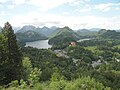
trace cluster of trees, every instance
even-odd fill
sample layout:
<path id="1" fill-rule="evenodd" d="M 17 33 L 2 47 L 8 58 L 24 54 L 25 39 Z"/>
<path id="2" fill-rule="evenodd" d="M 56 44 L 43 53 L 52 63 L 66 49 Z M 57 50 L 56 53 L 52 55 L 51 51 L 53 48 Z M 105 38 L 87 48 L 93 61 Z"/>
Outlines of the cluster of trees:
<path id="1" fill-rule="evenodd" d="M 94 89 L 99 90 L 111 90 L 111 88 L 109 87 L 105 87 L 102 83 L 98 82 L 94 79 L 88 76 L 89 77 L 81 77 L 75 80 L 71 81 L 69 81 L 65 80 L 63 76 L 61 76 L 59 72 L 55 72 L 55 74 L 54 72 L 50 80 L 46 84 L 37 82 L 31 87 L 25 84 L 25 82 L 21 80 L 22 84 L 20 85 L 19 86 L 17 81 L 15 81 L 9 84 L 12 85 L 8 88 L 5 90 L 85 90 L 83 89 L 87 90 L 85 89 L 92 90 L 96 90 Z M 3 90 L 5 89 L 1 87 L 1 90 Z"/>
<path id="2" fill-rule="evenodd" d="M 89 50 L 85 49 L 86 48 L 79 46 L 75 46 L 77 47 L 68 47 L 65 49 L 67 53 L 67 55 L 68 55 L 72 58 L 79 59 L 79 60 L 84 62 L 87 63 L 93 63 L 91 62 L 95 60 L 94 54 Z"/>
<path id="3" fill-rule="evenodd" d="M 87 46 L 108 46 L 112 47 L 118 45 L 120 45 L 120 40 L 118 39 L 113 39 L 115 40 L 111 39 L 90 39 L 92 40 L 87 40 L 80 42 L 78 42 L 78 45 L 86 47 Z"/>
<path id="4" fill-rule="evenodd" d="M 18 80 L 19 82 L 21 78 L 21 74 L 22 60 L 22 53 L 21 53 L 19 48 L 17 44 L 16 37 L 12 29 L 11 25 L 7 22 L 6 24 L 5 22 L 5 25 L 2 30 L 2 34 L 0 34 L 0 85 L 4 85 L 5 83 L 5 85 L 9 83 L 13 80 Z"/>
<path id="5" fill-rule="evenodd" d="M 39 50 L 35 48 L 29 47 L 25 48 L 23 48 L 23 52 L 26 53 L 27 58 L 28 56 L 29 58 L 30 56 L 31 62 L 34 68 L 35 67 L 40 68 L 42 72 L 41 75 L 41 79 L 42 81 L 46 81 L 50 79 L 51 76 L 54 72 L 56 68 L 58 68 L 60 72 L 61 73 L 65 76 L 67 80 L 71 80 L 72 77 L 70 76 L 75 76 L 74 72 L 75 68 L 75 63 L 73 63 L 72 59 L 68 59 L 63 57 L 57 57 L 55 53 L 53 51 L 45 49 L 41 49 Z"/>
<path id="6" fill-rule="evenodd" d="M 41 73 L 40 80 L 43 81 L 49 81 L 51 77 L 57 69 L 61 75 L 62 76 L 64 76 L 65 80 L 69 81 L 74 80 L 78 79 L 77 78 L 86 76 L 86 77 L 90 76 L 92 78 L 96 78 L 94 79 L 98 82 L 100 82 L 105 86 L 107 86 L 112 88 L 116 90 L 118 88 L 120 88 L 119 85 L 119 83 L 116 83 L 120 81 L 120 72 L 119 74 L 120 67 L 120 63 L 116 62 L 117 61 L 108 62 L 107 64 L 103 62 L 103 63 L 95 67 L 92 67 L 92 60 L 102 59 L 101 58 L 101 57 L 94 56 L 97 54 L 95 54 L 89 50 L 84 49 L 83 47 L 77 46 L 75 47 L 69 47 L 65 49 L 65 50 L 69 56 L 69 58 L 61 57 L 57 57 L 55 53 L 53 51 L 49 50 L 40 49 L 40 50 L 35 48 L 29 47 L 23 49 L 23 52 L 26 53 L 26 56 L 29 56 L 32 64 L 35 67 L 40 68 L 42 72 Z M 76 63 L 74 63 L 72 58 L 74 58 L 78 60 Z M 107 76 L 110 74 L 112 76 Z"/>

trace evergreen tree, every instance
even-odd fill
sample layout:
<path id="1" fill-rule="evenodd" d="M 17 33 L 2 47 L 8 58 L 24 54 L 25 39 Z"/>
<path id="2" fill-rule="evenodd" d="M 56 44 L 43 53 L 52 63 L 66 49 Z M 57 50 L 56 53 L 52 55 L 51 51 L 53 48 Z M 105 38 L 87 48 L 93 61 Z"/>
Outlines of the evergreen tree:
<path id="1" fill-rule="evenodd" d="M 15 35 L 11 25 L 7 22 L 3 28 L 2 32 L 3 34 L 7 39 L 6 47 L 8 51 L 7 54 L 7 59 L 8 57 L 7 62 L 7 66 L 5 71 L 7 71 L 5 73 L 4 84 L 8 84 L 9 83 L 13 80 L 18 80 L 19 82 L 21 78 L 21 74 L 22 62 L 22 55 L 19 48 L 17 44 L 16 35 Z"/>
<path id="2" fill-rule="evenodd" d="M 4 82 L 5 77 L 6 73 L 5 75 L 7 64 L 8 63 L 7 60 L 8 62 L 7 53 L 6 42 L 7 40 L 2 33 L 1 35 L 0 33 L 0 84 L 1 86 Z"/>

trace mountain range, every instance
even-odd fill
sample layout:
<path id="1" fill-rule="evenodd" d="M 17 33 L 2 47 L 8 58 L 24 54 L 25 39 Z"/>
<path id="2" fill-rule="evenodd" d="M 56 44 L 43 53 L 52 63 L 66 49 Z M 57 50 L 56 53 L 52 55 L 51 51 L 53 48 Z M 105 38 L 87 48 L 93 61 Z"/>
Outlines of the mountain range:
<path id="1" fill-rule="evenodd" d="M 24 42 L 33 41 L 40 40 L 44 40 L 49 38 L 49 44 L 53 44 L 52 45 L 56 44 L 60 44 L 60 43 L 64 44 L 66 42 L 76 41 L 82 38 L 94 38 L 98 37 L 111 38 L 109 39 L 114 38 L 119 38 L 119 31 L 116 32 L 116 31 L 109 30 L 97 28 L 87 29 L 80 29 L 76 31 L 71 29 L 70 28 L 66 26 L 62 28 L 57 28 L 59 27 L 54 26 L 50 28 L 49 28 L 45 26 L 41 28 L 40 27 L 36 27 L 31 25 L 25 25 L 27 26 L 23 26 L 22 28 L 17 28 L 13 27 L 13 30 L 14 28 L 16 33 L 17 39 L 18 40 Z M 1 26 L 0 28 L 1 30 Z M 17 33 L 16 31 L 17 29 Z"/>
<path id="2" fill-rule="evenodd" d="M 24 26 L 19 30 L 15 33 L 24 33 L 30 30 L 36 32 L 40 34 L 43 34 L 48 37 L 50 36 L 52 32 L 53 32 L 58 28 L 54 26 L 54 27 L 49 28 L 45 26 L 41 28 L 37 27 L 37 29 L 35 26 L 29 25 L 25 25 L 27 26 Z"/>

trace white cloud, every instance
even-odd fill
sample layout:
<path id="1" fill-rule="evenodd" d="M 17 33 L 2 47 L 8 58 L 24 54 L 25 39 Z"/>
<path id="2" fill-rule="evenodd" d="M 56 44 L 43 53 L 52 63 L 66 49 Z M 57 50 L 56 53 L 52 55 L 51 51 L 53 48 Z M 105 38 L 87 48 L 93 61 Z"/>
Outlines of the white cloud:
<path id="1" fill-rule="evenodd" d="M 119 7 L 120 5 L 120 3 L 102 3 L 104 4 L 99 4 L 94 6 L 94 9 L 97 9 L 103 11 L 108 11 L 112 9 L 110 8 Z"/>
<path id="2" fill-rule="evenodd" d="M 7 6 L 10 10 L 11 9 L 15 8 L 15 5 L 9 5 Z"/>
<path id="3" fill-rule="evenodd" d="M 77 9 L 74 11 L 82 13 L 90 11 L 91 9 L 84 8 L 82 9 Z"/>
<path id="4" fill-rule="evenodd" d="M 63 12 L 63 15 L 69 15 L 71 13 L 67 12 Z"/>
<path id="5" fill-rule="evenodd" d="M 47 11 L 48 10 L 59 6 L 65 4 L 76 6 L 78 6 L 82 3 L 84 3 L 89 1 L 91 0 L 0 0 L 0 3 L 4 3 L 8 1 L 12 2 L 12 5 L 9 5 L 8 8 L 13 8 L 16 6 L 14 5 L 19 5 L 23 4 L 35 6 L 39 8 L 39 10 L 43 11 Z"/>
<path id="6" fill-rule="evenodd" d="M 59 6 L 65 4 L 76 6 L 77 5 L 78 7 L 80 3 L 84 3 L 89 1 L 91 0 L 12 0 L 12 1 L 14 5 L 27 4 L 32 5 L 38 7 L 40 7 L 38 8 L 42 11 L 47 11 L 48 10 Z"/>
<path id="7" fill-rule="evenodd" d="M 105 11 L 110 9 L 107 8 L 109 8 L 114 4 L 110 3 L 106 3 L 108 4 L 103 4 L 95 5 L 95 9 L 104 10 L 102 11 L 106 10 Z"/>
<path id="8" fill-rule="evenodd" d="M 68 26 L 73 29 L 86 28 L 99 28 L 114 29 L 118 29 L 120 28 L 119 23 L 120 25 L 120 18 L 116 17 L 107 18 L 94 16 L 77 16 L 79 17 L 71 16 L 64 16 L 52 14 L 45 14 L 33 12 L 25 15 L 19 15 L 12 18 L 11 17 L 10 23 L 14 26 L 22 26 L 27 24 L 31 24 L 37 26 L 48 26 L 48 27 L 56 25 L 54 26 Z"/>
<path id="9" fill-rule="evenodd" d="M 76 0 L 30 0 L 28 4 L 33 5 L 38 7 L 43 11 L 47 11 L 49 9 L 57 7 L 66 3 L 71 3 L 75 1 Z"/>
<path id="10" fill-rule="evenodd" d="M 0 0 L 0 3 L 5 3 L 10 0 Z"/>
<path id="11" fill-rule="evenodd" d="M 83 12 L 81 13 L 85 12 L 88 12 L 92 10 L 92 8 L 89 4 L 85 4 L 87 5 L 84 5 L 84 8 L 76 9 L 77 12 Z"/>
<path id="12" fill-rule="evenodd" d="M 89 0 L 74 0 L 68 4 L 70 4 L 70 6 L 79 6 L 81 4 L 86 4 L 84 3 L 91 1 Z"/>
<path id="13" fill-rule="evenodd" d="M 120 10 L 120 7 L 116 7 L 115 10 Z"/>
<path id="14" fill-rule="evenodd" d="M 7 11 L 7 13 L 3 11 L 1 11 L 0 14 L 0 16 L 7 16 L 12 14 L 10 13 L 8 13 Z"/>
<path id="15" fill-rule="evenodd" d="M 13 4 L 18 5 L 27 3 L 26 2 L 26 0 L 12 0 Z"/>
<path id="16" fill-rule="evenodd" d="M 10 19 L 12 20 L 10 20 L 11 24 L 13 24 L 15 26 L 21 26 L 27 24 L 40 25 L 45 24 L 43 25 L 50 24 L 56 24 L 54 23 L 58 24 L 60 19 L 62 18 L 58 15 L 48 14 L 44 14 L 33 12 L 30 13 L 25 15 L 18 15 Z"/>

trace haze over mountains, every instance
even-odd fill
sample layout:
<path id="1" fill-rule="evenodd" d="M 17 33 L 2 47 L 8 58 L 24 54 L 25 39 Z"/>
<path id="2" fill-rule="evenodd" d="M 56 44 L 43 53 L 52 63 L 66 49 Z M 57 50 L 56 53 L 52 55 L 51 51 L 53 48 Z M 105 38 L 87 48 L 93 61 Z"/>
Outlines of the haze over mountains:
<path id="1" fill-rule="evenodd" d="M 46 35 L 44 36 L 49 36 L 53 31 L 57 29 L 58 28 L 54 26 L 54 27 L 49 28 L 45 26 L 41 28 L 30 25 L 25 25 L 27 26 L 24 26 L 19 30 L 15 33 L 23 33 L 30 30 L 33 31 L 37 32 L 38 33 Z"/>

